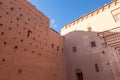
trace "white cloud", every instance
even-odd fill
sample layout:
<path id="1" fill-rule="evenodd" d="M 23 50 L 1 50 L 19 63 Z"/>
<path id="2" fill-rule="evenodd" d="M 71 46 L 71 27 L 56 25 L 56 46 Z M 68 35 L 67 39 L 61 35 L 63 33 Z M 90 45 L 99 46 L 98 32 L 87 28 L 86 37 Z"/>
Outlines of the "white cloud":
<path id="1" fill-rule="evenodd" d="M 58 28 L 57 27 L 56 22 L 55 24 L 55 19 L 51 19 L 50 26 L 54 29 Z"/>

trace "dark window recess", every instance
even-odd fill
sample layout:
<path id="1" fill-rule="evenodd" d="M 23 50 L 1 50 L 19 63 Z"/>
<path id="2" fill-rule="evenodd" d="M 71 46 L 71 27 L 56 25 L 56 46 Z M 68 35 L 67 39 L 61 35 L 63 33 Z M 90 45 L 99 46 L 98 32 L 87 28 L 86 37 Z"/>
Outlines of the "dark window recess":
<path id="1" fill-rule="evenodd" d="M 57 51 L 59 51 L 59 47 L 57 45 Z"/>
<path id="2" fill-rule="evenodd" d="M 28 30 L 27 35 L 28 38 L 32 32 L 33 31 Z"/>
<path id="3" fill-rule="evenodd" d="M 22 69 L 19 69 L 18 72 L 20 75 L 22 73 Z"/>
<path id="4" fill-rule="evenodd" d="M 75 47 L 73 47 L 73 52 L 77 52 L 77 48 Z"/>
<path id="5" fill-rule="evenodd" d="M 99 72 L 99 69 L 98 64 L 95 64 L 95 68 L 96 72 Z"/>
<path id="6" fill-rule="evenodd" d="M 95 41 L 92 41 L 91 43 L 91 47 L 96 47 L 96 45 Z"/>
<path id="7" fill-rule="evenodd" d="M 54 48 L 54 44 L 52 42 L 52 48 Z"/>

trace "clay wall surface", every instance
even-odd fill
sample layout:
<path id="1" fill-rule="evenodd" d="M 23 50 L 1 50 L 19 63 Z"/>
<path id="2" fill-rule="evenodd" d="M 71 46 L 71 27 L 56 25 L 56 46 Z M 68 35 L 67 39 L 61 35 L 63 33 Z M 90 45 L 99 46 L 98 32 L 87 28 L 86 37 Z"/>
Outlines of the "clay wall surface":
<path id="1" fill-rule="evenodd" d="M 111 56 L 111 54 L 114 55 L 116 55 L 112 53 L 115 53 L 115 50 L 111 48 L 109 48 L 109 50 L 106 48 L 104 48 L 99 37 L 97 36 L 97 32 L 90 32 L 78 31 L 74 31 L 64 36 L 65 38 L 64 42 L 65 46 L 65 52 L 64 50 L 65 56 L 67 67 L 67 73 L 68 79 L 66 80 L 78 80 L 77 78 L 78 76 L 76 74 L 76 70 L 80 70 L 81 73 L 82 71 L 83 80 L 111 80 L 115 79 L 114 74 L 117 75 L 120 73 L 116 72 L 118 73 L 114 73 L 115 71 L 115 70 L 113 71 L 113 68 L 114 67 L 114 70 L 116 66 L 113 66 L 114 65 L 116 65 L 114 61 L 115 59 L 116 61 L 116 57 L 115 56 Z M 76 47 L 76 50 L 74 51 L 73 47 Z M 112 62 L 112 66 L 111 68 L 111 63 Z M 96 66 L 97 64 L 97 68 Z M 110 56 L 112 57 L 109 57 Z"/>
<path id="2" fill-rule="evenodd" d="M 50 27 L 49 29 L 50 22 L 48 18 L 42 13 L 39 11 L 33 6 L 28 2 L 25 0 L 0 0 L 0 80 L 65 80 L 65 73 L 64 64 L 64 60 L 61 49 L 63 48 L 62 39 L 63 38 L 59 35 L 53 32 L 52 33 Z M 51 48 L 51 43 L 55 43 L 56 45 L 60 47 L 60 51 L 58 51 L 54 52 L 54 49 Z M 58 39 L 60 43 L 58 45 L 57 42 L 51 42 L 54 40 L 52 35 L 55 35 L 55 37 L 59 37 Z"/>

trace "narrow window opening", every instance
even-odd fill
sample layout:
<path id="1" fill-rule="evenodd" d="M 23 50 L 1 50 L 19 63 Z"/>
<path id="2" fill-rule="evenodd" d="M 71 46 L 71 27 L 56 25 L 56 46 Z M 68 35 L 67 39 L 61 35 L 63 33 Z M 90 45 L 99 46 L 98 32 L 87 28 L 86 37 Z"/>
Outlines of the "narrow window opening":
<path id="1" fill-rule="evenodd" d="M 99 69 L 98 64 L 95 64 L 95 68 L 96 72 L 99 72 Z"/>
<path id="2" fill-rule="evenodd" d="M 57 46 L 57 51 L 59 51 L 59 46 Z"/>
<path id="3" fill-rule="evenodd" d="M 83 76 L 82 72 L 78 69 L 77 71 L 76 69 L 76 76 L 77 80 L 83 80 Z"/>
<path id="4" fill-rule="evenodd" d="M 3 3 L 1 2 L 0 2 L 1 5 Z"/>
<path id="5" fill-rule="evenodd" d="M 32 32 L 33 31 L 28 30 L 27 35 L 28 38 Z"/>
<path id="6" fill-rule="evenodd" d="M 95 41 L 92 41 L 91 43 L 91 47 L 96 47 L 96 45 Z"/>
<path id="7" fill-rule="evenodd" d="M 54 48 L 54 44 L 52 42 L 52 48 Z"/>
<path id="8" fill-rule="evenodd" d="M 77 52 L 77 48 L 74 46 L 73 48 L 73 52 Z"/>

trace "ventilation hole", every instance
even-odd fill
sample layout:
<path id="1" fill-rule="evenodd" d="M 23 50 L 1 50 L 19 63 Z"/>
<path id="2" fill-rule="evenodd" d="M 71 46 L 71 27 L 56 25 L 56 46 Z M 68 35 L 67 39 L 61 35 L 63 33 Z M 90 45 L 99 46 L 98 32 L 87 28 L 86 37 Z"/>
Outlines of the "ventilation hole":
<path id="1" fill-rule="evenodd" d="M 5 45 L 8 43 L 4 42 L 4 46 Z"/>
<path id="2" fill-rule="evenodd" d="M 18 33 L 21 34 L 21 32 Z"/>
<path id="3" fill-rule="evenodd" d="M 4 35 L 4 32 L 2 32 L 1 35 Z"/>
<path id="4" fill-rule="evenodd" d="M 1 2 L 0 2 L 1 5 L 3 3 Z"/>
<path id="5" fill-rule="evenodd" d="M 34 53 L 34 51 L 31 52 Z"/>
<path id="6" fill-rule="evenodd" d="M 19 27 L 19 24 L 17 24 L 17 27 Z"/>
<path id="7" fill-rule="evenodd" d="M 12 2 L 9 3 L 12 4 Z"/>
<path id="8" fill-rule="evenodd" d="M 10 14 L 8 12 L 5 14 Z"/>
<path id="9" fill-rule="evenodd" d="M 41 53 L 37 54 L 41 56 Z"/>
<path id="10" fill-rule="evenodd" d="M 54 74 L 54 76 L 57 76 L 57 74 Z"/>
<path id="11" fill-rule="evenodd" d="M 36 40 L 34 37 L 33 40 Z"/>
<path id="12" fill-rule="evenodd" d="M 38 48 L 38 45 L 36 45 L 36 48 Z"/>
<path id="13" fill-rule="evenodd" d="M 23 39 L 19 40 L 22 42 L 23 42 Z"/>
<path id="14" fill-rule="evenodd" d="M 9 29 L 10 30 L 11 30 L 10 26 Z"/>
<path id="15" fill-rule="evenodd" d="M 31 45 L 32 45 L 32 43 L 28 43 Z"/>
<path id="16" fill-rule="evenodd" d="M 11 11 L 15 9 L 13 8 L 12 6 L 10 9 Z"/>
<path id="17" fill-rule="evenodd" d="M 2 17 L 1 15 L 0 18 Z"/>
<path id="18" fill-rule="evenodd" d="M 17 22 L 19 19 L 20 18 L 17 18 Z"/>
<path id="19" fill-rule="evenodd" d="M 0 26 L 3 26 L 3 24 L 0 24 Z"/>
<path id="20" fill-rule="evenodd" d="M 13 21 L 10 21 L 10 23 L 13 23 Z"/>
<path id="21" fill-rule="evenodd" d="M 22 14 L 19 15 L 22 17 Z"/>
<path id="22" fill-rule="evenodd" d="M 28 24 L 26 23 L 25 23 L 26 25 Z"/>
<path id="23" fill-rule="evenodd" d="M 106 52 L 102 51 L 103 54 L 106 54 L 104 53 Z"/>
<path id="24" fill-rule="evenodd" d="M 25 30 L 27 28 L 22 28 Z"/>
<path id="25" fill-rule="evenodd" d="M 18 9 L 21 10 L 21 8 Z"/>
<path id="26" fill-rule="evenodd" d="M 18 46 L 15 46 L 14 49 L 18 49 Z"/>
<path id="27" fill-rule="evenodd" d="M 17 39 L 15 36 L 13 39 Z"/>
<path id="28" fill-rule="evenodd" d="M 30 21 L 29 17 L 28 20 L 29 21 Z"/>
<path id="29" fill-rule="evenodd" d="M 24 51 L 27 51 L 27 49 L 24 49 Z"/>
<path id="30" fill-rule="evenodd" d="M 19 69 L 18 72 L 20 75 L 22 73 L 22 69 Z"/>
<path id="31" fill-rule="evenodd" d="M 3 57 L 2 61 L 4 62 L 5 60 Z"/>

